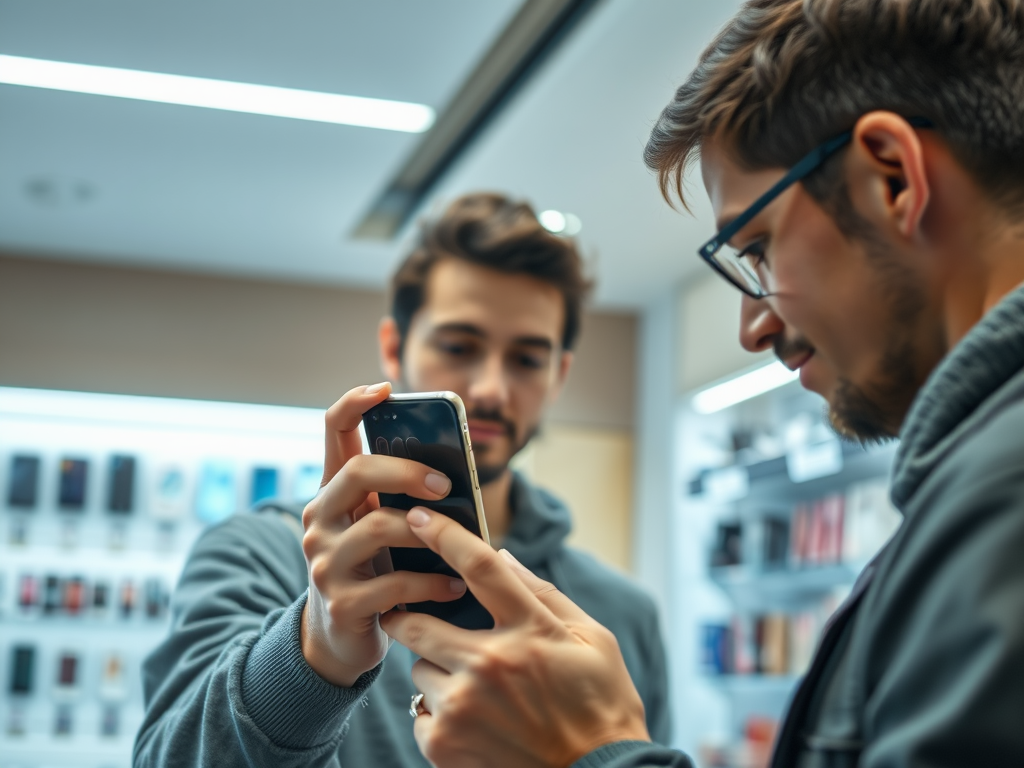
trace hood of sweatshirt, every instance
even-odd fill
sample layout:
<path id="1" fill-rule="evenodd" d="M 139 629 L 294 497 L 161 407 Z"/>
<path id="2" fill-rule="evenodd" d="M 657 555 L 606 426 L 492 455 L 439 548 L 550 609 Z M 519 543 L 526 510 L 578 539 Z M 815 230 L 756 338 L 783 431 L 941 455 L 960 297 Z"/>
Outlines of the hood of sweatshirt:
<path id="1" fill-rule="evenodd" d="M 958 443 L 993 409 L 1002 404 L 1004 397 L 992 397 L 1024 368 L 1024 288 L 1019 288 L 1008 295 L 982 318 L 936 367 L 915 399 L 901 433 L 901 442 L 895 460 L 891 498 L 902 511 L 923 481 Z"/>
<path id="2" fill-rule="evenodd" d="M 510 496 L 511 512 L 511 523 L 506 538 L 501 544 L 528 569 L 533 570 L 544 564 L 548 564 L 562 548 L 572 526 L 569 510 L 563 503 L 547 491 L 532 485 L 518 473 L 514 473 Z"/>

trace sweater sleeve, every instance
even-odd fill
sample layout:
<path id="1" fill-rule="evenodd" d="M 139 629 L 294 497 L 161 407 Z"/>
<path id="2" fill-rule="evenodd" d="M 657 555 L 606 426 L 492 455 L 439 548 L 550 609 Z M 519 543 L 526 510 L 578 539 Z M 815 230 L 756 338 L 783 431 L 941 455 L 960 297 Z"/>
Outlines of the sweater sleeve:
<path id="1" fill-rule="evenodd" d="M 306 663 L 300 648 L 299 631 L 306 594 L 306 573 L 301 549 L 295 536 L 275 514 L 265 513 L 240 515 L 203 534 L 190 556 L 173 597 L 170 635 L 143 663 L 143 679 L 146 713 L 135 744 L 133 765 L 137 768 L 167 768 L 207 766 L 337 766 L 337 751 L 348 715 L 379 674 L 380 666 L 363 675 L 352 688 L 338 688 L 319 677 Z"/>
<path id="2" fill-rule="evenodd" d="M 683 753 L 647 742 L 633 741 L 624 741 L 605 745 L 583 757 L 572 765 L 571 768 L 694 768 L 692 761 Z"/>

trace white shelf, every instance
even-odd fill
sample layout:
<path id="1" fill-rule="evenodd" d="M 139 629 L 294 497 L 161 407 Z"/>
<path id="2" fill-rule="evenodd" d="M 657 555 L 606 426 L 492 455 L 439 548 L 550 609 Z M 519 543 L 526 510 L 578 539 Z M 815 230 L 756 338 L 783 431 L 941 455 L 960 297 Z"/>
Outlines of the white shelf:
<path id="1" fill-rule="evenodd" d="M 862 569 L 863 565 L 834 564 L 815 567 L 809 566 L 797 569 L 787 569 L 759 571 L 744 565 L 712 568 L 710 572 L 710 580 L 724 591 L 737 607 L 749 609 L 798 607 L 803 604 L 816 601 L 838 589 L 852 586 Z"/>

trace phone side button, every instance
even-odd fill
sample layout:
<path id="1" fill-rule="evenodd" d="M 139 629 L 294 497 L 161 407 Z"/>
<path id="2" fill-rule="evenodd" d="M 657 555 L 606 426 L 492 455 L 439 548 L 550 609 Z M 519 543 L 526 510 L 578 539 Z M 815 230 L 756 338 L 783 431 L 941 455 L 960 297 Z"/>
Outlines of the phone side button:
<path id="1" fill-rule="evenodd" d="M 474 467 L 472 470 L 472 477 L 474 486 L 478 491 L 480 488 L 477 472 Z"/>

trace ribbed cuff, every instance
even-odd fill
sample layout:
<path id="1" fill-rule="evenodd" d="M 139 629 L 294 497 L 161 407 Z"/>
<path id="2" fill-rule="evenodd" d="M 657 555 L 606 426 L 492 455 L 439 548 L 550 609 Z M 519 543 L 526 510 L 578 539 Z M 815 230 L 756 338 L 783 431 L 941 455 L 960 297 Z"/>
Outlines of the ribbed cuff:
<path id="1" fill-rule="evenodd" d="M 311 749 L 339 736 L 353 705 L 362 698 L 380 673 L 382 664 L 360 676 L 351 688 L 338 687 L 321 678 L 307 663 L 301 651 L 300 631 L 302 613 L 307 599 L 304 595 L 279 616 L 277 620 L 254 644 L 246 661 L 241 682 L 242 700 L 249 715 L 258 728 L 277 746 L 294 750 Z"/>
<path id="2" fill-rule="evenodd" d="M 631 762 L 623 765 L 664 766 L 672 765 L 687 766 L 692 765 L 683 754 L 675 753 L 671 757 L 677 757 L 681 762 L 665 762 L 663 758 L 667 757 L 665 748 L 645 741 L 621 741 L 605 745 L 589 753 L 572 764 L 571 768 L 607 768 L 620 758 L 627 758 L 631 756 L 637 756 L 646 751 L 656 753 L 657 761 Z"/>

